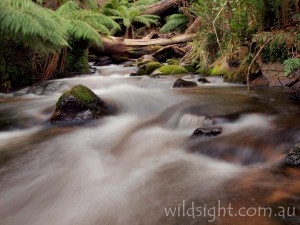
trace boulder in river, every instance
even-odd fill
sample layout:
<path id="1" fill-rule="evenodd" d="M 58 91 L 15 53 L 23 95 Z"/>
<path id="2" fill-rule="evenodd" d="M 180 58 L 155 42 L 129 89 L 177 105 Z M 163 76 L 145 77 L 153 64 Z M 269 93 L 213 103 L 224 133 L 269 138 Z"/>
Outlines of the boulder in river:
<path id="1" fill-rule="evenodd" d="M 199 77 L 198 80 L 199 82 L 206 83 L 211 83 L 204 77 Z"/>
<path id="2" fill-rule="evenodd" d="M 105 66 L 113 63 L 110 57 L 106 56 L 102 56 L 104 57 L 100 57 L 94 62 L 94 66 Z"/>
<path id="3" fill-rule="evenodd" d="M 149 75 L 155 70 L 159 68 L 163 65 L 158 62 L 149 62 L 139 67 L 138 71 L 135 73 L 130 74 L 130 76 L 134 76 Z"/>
<path id="4" fill-rule="evenodd" d="M 293 147 L 292 147 L 287 155 L 286 154 L 285 161 L 284 159 L 286 165 L 294 167 L 299 167 L 300 165 L 300 143 L 298 143 Z"/>
<path id="5" fill-rule="evenodd" d="M 58 100 L 56 104 L 56 108 L 50 119 L 51 123 L 56 123 L 78 121 L 89 120 L 101 118 L 108 115 L 112 114 L 112 110 L 110 106 L 102 100 L 93 92 L 88 88 L 80 84 L 79 84 L 64 92 Z"/>
<path id="6" fill-rule="evenodd" d="M 194 82 L 192 81 L 187 81 L 179 78 L 179 79 L 176 80 L 173 86 L 173 88 L 186 88 L 199 86 Z"/>
<path id="7" fill-rule="evenodd" d="M 222 133 L 222 128 L 218 127 L 213 127 L 215 128 L 197 128 L 193 133 L 192 137 L 207 136 L 211 137 L 212 136 L 216 136 Z"/>

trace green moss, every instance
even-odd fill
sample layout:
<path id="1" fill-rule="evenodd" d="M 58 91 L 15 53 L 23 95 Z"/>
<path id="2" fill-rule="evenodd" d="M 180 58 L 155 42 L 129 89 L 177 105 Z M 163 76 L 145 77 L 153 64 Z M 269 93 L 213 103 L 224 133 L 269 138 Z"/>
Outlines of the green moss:
<path id="1" fill-rule="evenodd" d="M 246 76 L 248 68 L 248 64 L 244 64 L 239 67 L 229 71 L 223 76 L 224 80 L 224 81 L 228 82 L 239 83 L 246 83 Z"/>
<path id="2" fill-rule="evenodd" d="M 187 65 L 183 67 L 187 70 L 187 71 L 191 73 L 195 73 L 196 69 L 195 66 L 191 65 Z"/>
<path id="3" fill-rule="evenodd" d="M 59 106 L 64 98 L 68 96 L 74 96 L 78 102 L 79 102 L 84 105 L 87 105 L 96 101 L 99 99 L 97 95 L 92 91 L 88 88 L 83 85 L 80 84 L 73 87 L 69 90 L 65 91 L 58 100 L 56 104 L 57 108 Z"/>
<path id="4" fill-rule="evenodd" d="M 180 64 L 179 60 L 175 59 L 167 59 L 166 62 L 168 65 L 180 65 Z"/>
<path id="5" fill-rule="evenodd" d="M 163 65 L 158 62 L 149 62 L 151 63 L 147 63 L 146 66 L 145 73 L 146 75 L 150 75 L 153 71 L 161 67 L 163 67 L 161 66 Z"/>
<path id="6" fill-rule="evenodd" d="M 139 76 L 144 75 L 149 75 L 154 71 L 162 66 L 163 65 L 157 62 L 148 62 L 148 63 L 140 67 L 136 74 L 137 75 Z"/>
<path id="7" fill-rule="evenodd" d="M 227 73 L 228 72 L 227 69 L 219 65 L 215 65 L 210 71 L 210 75 L 215 76 L 221 76 Z"/>
<path id="8" fill-rule="evenodd" d="M 164 75 L 181 74 L 185 74 L 189 72 L 183 67 L 176 65 L 166 65 L 164 66 L 163 66 L 158 69 L 160 73 L 162 73 Z"/>
<path id="9" fill-rule="evenodd" d="M 209 76 L 211 71 L 209 69 L 200 67 L 201 68 L 198 68 L 195 72 L 196 74 L 200 74 L 205 76 Z"/>
<path id="10" fill-rule="evenodd" d="M 138 76 L 146 75 L 145 68 L 146 70 L 145 66 L 141 66 L 143 67 L 140 67 L 136 73 L 137 77 Z"/>

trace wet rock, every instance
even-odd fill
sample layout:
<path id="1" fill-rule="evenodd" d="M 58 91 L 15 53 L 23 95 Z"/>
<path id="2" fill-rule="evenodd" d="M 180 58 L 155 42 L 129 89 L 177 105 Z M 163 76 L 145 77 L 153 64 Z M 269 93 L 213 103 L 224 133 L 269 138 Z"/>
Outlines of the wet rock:
<path id="1" fill-rule="evenodd" d="M 173 87 L 174 88 L 186 88 L 199 86 L 194 82 L 192 81 L 186 81 L 182 79 L 177 79 L 174 84 Z"/>
<path id="2" fill-rule="evenodd" d="M 298 83 L 300 79 L 296 76 L 286 76 L 284 70 L 284 64 L 276 62 L 277 63 L 264 63 L 260 60 L 257 61 L 257 62 L 259 66 L 264 80 L 267 80 L 266 84 L 271 87 L 291 87 Z M 255 83 L 252 85 L 256 85 Z"/>
<path id="3" fill-rule="evenodd" d="M 252 85 L 255 86 L 269 86 L 269 82 L 270 83 L 268 79 L 267 79 L 263 76 L 262 75 L 258 77 L 251 82 Z"/>
<path id="4" fill-rule="evenodd" d="M 72 88 L 64 92 L 57 102 L 55 111 L 51 117 L 50 122 L 55 123 L 67 122 L 88 120 L 97 119 L 112 114 L 113 111 L 111 107 L 97 96 L 97 95 L 88 88 L 82 85 L 77 85 Z"/>
<path id="5" fill-rule="evenodd" d="M 163 65 L 157 62 L 150 62 L 146 64 L 141 66 L 142 67 L 139 67 L 138 71 L 135 73 L 130 74 L 130 76 L 134 76 L 149 75 L 155 70 L 161 67 Z"/>
<path id="6" fill-rule="evenodd" d="M 286 156 L 284 160 L 286 165 L 295 167 L 299 167 L 300 165 L 300 143 L 298 143 L 293 147 L 291 148 L 289 152 Z"/>
<path id="7" fill-rule="evenodd" d="M 199 82 L 206 83 L 211 83 L 204 77 L 199 77 L 198 80 Z"/>
<path id="8" fill-rule="evenodd" d="M 105 66 L 113 63 L 110 57 L 106 56 L 104 56 L 99 58 L 95 61 L 94 66 Z"/>
<path id="9" fill-rule="evenodd" d="M 192 137 L 207 136 L 211 137 L 212 136 L 216 136 L 222 133 L 222 128 L 216 127 L 214 128 L 198 128 L 193 132 Z"/>
<path id="10" fill-rule="evenodd" d="M 98 71 L 97 70 L 95 67 L 89 66 L 89 74 L 94 74 Z"/>
<path id="11" fill-rule="evenodd" d="M 157 62 L 157 61 L 153 56 L 149 55 L 146 55 L 142 56 L 142 57 L 138 59 L 137 64 L 137 66 L 141 66 L 150 62 Z"/>

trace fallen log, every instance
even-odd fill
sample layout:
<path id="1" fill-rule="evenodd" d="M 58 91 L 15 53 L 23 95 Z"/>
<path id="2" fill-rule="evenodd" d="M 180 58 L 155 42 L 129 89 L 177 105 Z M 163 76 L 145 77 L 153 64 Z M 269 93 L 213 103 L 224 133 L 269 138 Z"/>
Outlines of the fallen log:
<path id="1" fill-rule="evenodd" d="M 195 34 L 190 34 L 186 35 L 181 35 L 169 38 L 161 38 L 145 40 L 141 39 L 126 39 L 118 37 L 103 37 L 102 39 L 103 47 L 94 46 L 90 47 L 90 53 L 98 56 L 102 56 L 106 55 L 118 61 L 125 61 L 129 59 L 136 59 L 144 55 L 148 54 L 152 54 L 156 52 L 165 46 L 177 44 L 184 43 L 191 41 L 195 36 Z"/>
<path id="2" fill-rule="evenodd" d="M 173 11 L 179 8 L 179 6 L 182 1 L 183 0 L 162 0 L 158 2 L 148 6 L 147 7 L 143 12 L 144 15 L 149 14 L 153 15 L 164 16 L 166 15 L 168 11 L 173 10 Z"/>

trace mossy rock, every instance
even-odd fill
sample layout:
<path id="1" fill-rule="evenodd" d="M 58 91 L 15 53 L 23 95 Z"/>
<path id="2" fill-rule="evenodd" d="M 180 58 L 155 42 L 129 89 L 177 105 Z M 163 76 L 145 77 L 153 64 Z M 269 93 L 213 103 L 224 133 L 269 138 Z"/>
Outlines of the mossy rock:
<path id="1" fill-rule="evenodd" d="M 215 76 L 222 76 L 227 73 L 228 73 L 229 68 L 225 68 L 219 65 L 215 65 L 210 71 L 210 75 Z"/>
<path id="2" fill-rule="evenodd" d="M 184 67 L 176 65 L 167 65 L 160 67 L 158 70 L 160 74 L 165 75 L 182 74 L 187 74 L 188 72 Z"/>
<path id="3" fill-rule="evenodd" d="M 247 68 L 243 68 L 240 66 L 236 68 L 230 66 L 226 59 L 227 58 L 223 58 L 216 62 L 211 70 L 209 70 L 209 75 L 216 76 L 223 76 L 224 80 L 224 81 L 229 82 L 240 83 L 244 83 L 246 82 L 246 78 Z"/>
<path id="4" fill-rule="evenodd" d="M 180 65 L 180 61 L 176 59 L 167 59 L 166 62 L 168 65 Z"/>
<path id="5" fill-rule="evenodd" d="M 154 71 L 162 66 L 163 66 L 163 65 L 157 62 L 150 62 L 146 64 L 142 66 L 141 66 L 135 75 L 138 76 L 145 75 L 149 75 Z"/>
<path id="6" fill-rule="evenodd" d="M 93 92 L 88 88 L 80 84 L 75 86 L 69 90 L 65 91 L 62 95 L 58 100 L 56 104 L 56 108 L 50 120 L 52 123 L 69 122 L 73 121 L 90 120 L 100 118 L 112 114 L 112 108 L 106 103 L 102 100 Z"/>
<path id="7" fill-rule="evenodd" d="M 157 61 L 153 56 L 149 55 L 145 55 L 143 56 L 137 60 L 136 65 L 140 67 L 148 63 L 153 62 L 157 62 Z"/>
<path id="8" fill-rule="evenodd" d="M 161 63 L 157 62 L 150 62 L 146 64 L 145 73 L 146 75 L 150 75 L 153 71 L 163 66 Z"/>

